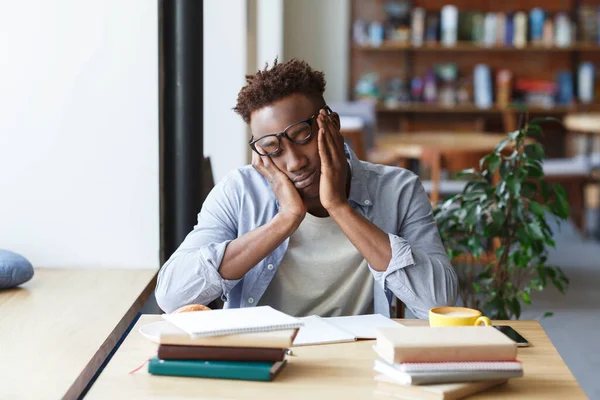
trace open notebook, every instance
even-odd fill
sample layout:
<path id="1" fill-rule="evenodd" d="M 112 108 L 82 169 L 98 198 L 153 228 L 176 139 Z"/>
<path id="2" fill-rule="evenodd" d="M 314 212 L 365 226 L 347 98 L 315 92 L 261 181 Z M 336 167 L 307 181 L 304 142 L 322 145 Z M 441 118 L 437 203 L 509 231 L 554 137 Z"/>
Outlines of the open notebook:
<path id="1" fill-rule="evenodd" d="M 401 327 L 402 325 L 378 314 L 366 315 L 324 318 L 315 315 L 307 317 L 299 318 L 304 324 L 300 329 L 293 343 L 294 346 L 310 345 L 331 343 L 350 342 L 359 339 L 375 339 L 377 335 L 377 329 L 383 327 Z"/>
<path id="2" fill-rule="evenodd" d="M 163 314 L 163 318 L 185 332 L 192 336 L 211 336 L 258 332 L 264 332 L 280 330 L 295 329 L 303 326 L 303 321 L 276 310 L 269 306 L 259 306 L 250 308 L 227 309 L 207 311 L 200 311 L 171 314 Z"/>

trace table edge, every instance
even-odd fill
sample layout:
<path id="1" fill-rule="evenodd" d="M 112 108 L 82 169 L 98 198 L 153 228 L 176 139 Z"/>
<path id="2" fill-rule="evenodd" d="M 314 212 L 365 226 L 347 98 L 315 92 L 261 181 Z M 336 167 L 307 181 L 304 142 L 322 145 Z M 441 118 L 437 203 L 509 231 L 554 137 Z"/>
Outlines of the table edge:
<path id="1" fill-rule="evenodd" d="M 101 368 L 121 338 L 127 330 L 152 293 L 156 284 L 158 273 L 157 269 L 152 278 L 138 296 L 102 344 L 88 362 L 75 380 L 66 391 L 62 398 L 73 399 L 80 398 L 94 377 L 101 372 Z"/>

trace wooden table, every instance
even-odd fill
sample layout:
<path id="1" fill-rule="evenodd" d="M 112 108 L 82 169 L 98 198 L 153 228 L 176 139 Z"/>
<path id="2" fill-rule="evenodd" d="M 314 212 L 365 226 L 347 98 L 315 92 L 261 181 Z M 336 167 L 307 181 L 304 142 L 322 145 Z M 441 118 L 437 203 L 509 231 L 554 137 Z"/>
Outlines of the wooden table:
<path id="1" fill-rule="evenodd" d="M 378 135 L 376 139 L 376 145 L 378 149 L 385 150 L 390 152 L 400 157 L 413 158 L 420 158 L 424 150 L 435 149 L 446 152 L 462 150 L 491 152 L 499 142 L 508 137 L 504 134 L 500 134 L 479 132 L 418 132 L 418 133 Z"/>
<path id="2" fill-rule="evenodd" d="M 593 150 L 593 143 L 595 138 L 600 138 L 600 113 L 572 113 L 565 116 L 563 123 L 567 131 L 568 136 L 569 134 L 568 141 L 573 135 L 585 136 L 585 155 L 589 158 L 590 164 Z M 573 153 L 571 148 L 568 153 Z M 571 146 L 570 142 L 567 146 Z"/>
<path id="3" fill-rule="evenodd" d="M 138 313 L 154 288 L 156 269 L 131 270 L 79 269 L 36 269 L 33 279 L 20 287 L 6 290 L 0 290 L 0 399 L 74 399 L 80 395 Z"/>
<path id="4" fill-rule="evenodd" d="M 147 366 L 134 373 L 130 372 L 156 353 L 157 345 L 144 338 L 138 331 L 139 327 L 151 322 L 161 320 L 160 316 L 143 315 L 87 394 L 86 399 L 112 399 L 116 398 L 133 399 L 158 398 L 181 399 L 288 399 L 327 399 L 360 400 L 376 398 L 373 392 L 375 385 L 372 368 L 375 355 L 372 349 L 373 340 L 349 343 L 300 347 L 294 349 L 295 356 L 289 357 L 288 364 L 273 382 L 257 382 L 158 376 L 147 374 Z M 507 384 L 474 397 L 479 398 L 568 399 L 585 398 L 585 395 L 537 321 L 509 321 L 511 325 L 530 341 L 531 347 L 519 349 L 518 358 L 524 363 L 525 377 L 511 380 Z M 403 325 L 426 325 L 427 321 L 411 320 L 402 320 Z"/>
<path id="5" fill-rule="evenodd" d="M 479 160 L 494 150 L 498 143 L 506 138 L 506 134 L 497 134 L 477 132 L 420 132 L 418 133 L 381 135 L 377 137 L 375 149 L 369 153 L 368 160 L 375 163 L 392 165 L 396 165 L 404 168 L 408 168 L 408 159 L 418 159 L 421 166 L 425 166 L 431 168 L 431 188 L 429 196 L 432 203 L 437 203 L 440 198 L 441 171 L 444 169 L 450 172 L 459 172 L 465 169 L 479 167 Z"/>

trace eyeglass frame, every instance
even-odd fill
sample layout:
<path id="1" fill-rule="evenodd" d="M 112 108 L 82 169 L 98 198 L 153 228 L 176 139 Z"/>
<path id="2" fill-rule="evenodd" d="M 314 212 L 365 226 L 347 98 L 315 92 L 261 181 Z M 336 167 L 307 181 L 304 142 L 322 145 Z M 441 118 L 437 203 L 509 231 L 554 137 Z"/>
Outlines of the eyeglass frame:
<path id="1" fill-rule="evenodd" d="M 297 144 L 302 144 L 307 142 L 312 139 L 314 135 L 313 130 L 313 121 L 319 114 L 321 110 L 326 109 L 327 115 L 331 115 L 333 112 L 328 105 L 324 105 L 308 119 L 299 121 L 288 126 L 282 132 L 275 134 L 268 134 L 254 140 L 253 136 L 248 143 L 252 150 L 256 152 L 259 156 L 269 156 L 275 154 L 281 150 L 281 138 L 284 137 L 292 143 Z M 308 137 L 299 141 L 294 141 L 287 135 L 287 131 L 292 128 L 302 123 L 306 123 L 309 125 L 311 133 Z M 271 137 L 272 136 L 276 137 L 278 141 L 278 147 L 273 151 L 266 154 L 261 154 L 256 148 L 255 144 L 259 141 L 267 137 Z"/>

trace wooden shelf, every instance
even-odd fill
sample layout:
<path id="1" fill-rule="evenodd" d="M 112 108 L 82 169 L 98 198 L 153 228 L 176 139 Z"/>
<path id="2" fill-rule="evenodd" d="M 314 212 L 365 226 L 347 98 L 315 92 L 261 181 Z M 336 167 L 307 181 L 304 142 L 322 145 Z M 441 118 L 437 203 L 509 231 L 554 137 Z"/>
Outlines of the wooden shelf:
<path id="1" fill-rule="evenodd" d="M 377 105 L 376 111 L 380 113 L 468 113 L 491 114 L 501 113 L 506 110 L 495 106 L 488 109 L 481 109 L 472 104 L 466 105 L 448 106 L 444 106 L 433 104 L 425 104 L 417 103 L 395 107 L 389 107 L 382 105 Z M 528 107 L 529 113 L 544 114 L 563 114 L 571 112 L 592 111 L 600 111 L 600 105 L 595 104 L 593 105 L 571 106 L 556 106 L 551 108 L 537 107 Z M 512 108 L 508 110 L 518 111 L 518 109 Z"/>
<path id="2" fill-rule="evenodd" d="M 454 52 L 458 51 L 465 52 L 562 52 L 585 51 L 600 51 L 600 46 L 592 43 L 580 43 L 567 47 L 548 47 L 541 45 L 531 45 L 521 48 L 506 46 L 492 46 L 488 47 L 468 42 L 459 42 L 454 46 L 445 46 L 439 43 L 431 44 L 425 44 L 419 47 L 412 46 L 410 43 L 394 42 L 386 41 L 381 46 L 359 45 L 355 44 L 352 46 L 354 50 L 379 52 L 394 51 L 436 52 Z"/>

